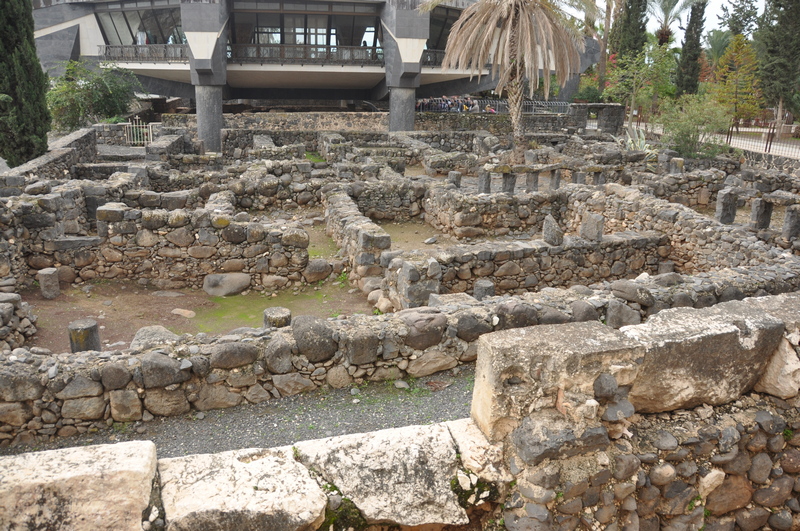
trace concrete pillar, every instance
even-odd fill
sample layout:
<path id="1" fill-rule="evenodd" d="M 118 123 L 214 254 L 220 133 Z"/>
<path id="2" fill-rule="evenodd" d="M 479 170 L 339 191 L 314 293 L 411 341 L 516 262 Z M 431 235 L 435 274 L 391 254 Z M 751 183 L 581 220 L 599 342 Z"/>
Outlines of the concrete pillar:
<path id="1" fill-rule="evenodd" d="M 526 192 L 537 192 L 538 190 L 539 176 L 539 172 L 528 172 L 526 175 Z"/>
<path id="2" fill-rule="evenodd" d="M 751 207 L 751 226 L 755 229 L 768 229 L 770 225 L 773 208 L 773 204 L 770 202 L 762 198 L 756 198 L 752 200 Z"/>
<path id="3" fill-rule="evenodd" d="M 560 188 L 561 174 L 561 169 L 556 169 L 551 171 L 550 186 L 550 190 L 557 190 Z"/>
<path id="4" fill-rule="evenodd" d="M 51 300 L 57 298 L 60 294 L 60 288 L 58 274 L 58 269 L 50 267 L 52 268 L 46 268 L 39 270 L 36 276 L 41 292 L 43 298 Z"/>
<path id="5" fill-rule="evenodd" d="M 477 185 L 478 189 L 478 193 L 491 193 L 491 174 L 487 171 L 483 169 L 478 171 L 478 180 Z"/>
<path id="6" fill-rule="evenodd" d="M 415 88 L 394 87 L 390 89 L 390 97 L 389 132 L 403 131 L 414 131 L 416 92 Z"/>
<path id="7" fill-rule="evenodd" d="M 98 326 L 95 320 L 86 318 L 71 322 L 68 326 L 70 342 L 71 352 L 76 353 L 90 350 L 99 351 L 102 349 L 100 342 Z"/>
<path id="8" fill-rule="evenodd" d="M 733 188 L 728 188 L 718 192 L 716 206 L 715 219 L 722 224 L 732 224 L 735 219 L 738 200 L 738 196 Z"/>
<path id="9" fill-rule="evenodd" d="M 791 205 L 786 208 L 784 223 L 781 235 L 785 240 L 793 240 L 800 236 L 800 205 Z"/>
<path id="10" fill-rule="evenodd" d="M 462 173 L 457 171 L 450 171 L 448 174 L 447 182 L 454 184 L 456 188 L 460 188 L 461 186 Z"/>
<path id="11" fill-rule="evenodd" d="M 223 86 L 215 86 L 195 85 L 195 95 L 197 111 L 197 121 L 198 139 L 204 142 L 205 151 L 217 152 L 221 152 L 221 131 L 224 126 L 224 122 L 222 109 L 223 99 Z"/>
<path id="12" fill-rule="evenodd" d="M 517 177 L 516 173 L 502 173 L 502 193 L 513 195 L 516 184 Z"/>

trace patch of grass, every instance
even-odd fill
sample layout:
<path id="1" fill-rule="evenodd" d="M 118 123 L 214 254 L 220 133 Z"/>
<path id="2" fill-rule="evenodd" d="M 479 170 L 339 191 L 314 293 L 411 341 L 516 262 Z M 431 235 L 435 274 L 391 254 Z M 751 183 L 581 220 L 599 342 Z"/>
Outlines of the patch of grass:
<path id="1" fill-rule="evenodd" d="M 783 438 L 787 441 L 788 441 L 792 439 L 794 434 L 792 429 L 788 428 L 787 428 L 782 431 Z"/>
<path id="2" fill-rule="evenodd" d="M 317 151 L 309 151 L 305 152 L 305 158 L 311 162 L 317 163 L 320 162 L 326 162 Z"/>

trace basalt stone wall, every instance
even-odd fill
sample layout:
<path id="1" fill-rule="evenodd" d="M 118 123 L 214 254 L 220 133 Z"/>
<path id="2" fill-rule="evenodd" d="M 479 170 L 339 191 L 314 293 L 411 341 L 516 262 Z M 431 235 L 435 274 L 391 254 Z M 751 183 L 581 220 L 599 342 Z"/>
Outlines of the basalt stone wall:
<path id="1" fill-rule="evenodd" d="M 567 221 L 568 232 L 577 231 L 584 212 L 602 214 L 605 219 L 606 232 L 631 231 L 656 231 L 669 236 L 672 250 L 667 259 L 674 262 L 677 270 L 685 272 L 708 271 L 719 269 L 771 264 L 777 268 L 786 266 L 793 270 L 797 267 L 796 259 L 784 256 L 784 252 L 760 241 L 744 229 L 728 225 L 723 225 L 684 206 L 670 203 L 633 189 L 610 183 L 600 189 L 571 185 L 563 188 L 568 195 L 567 210 L 563 218 Z M 790 276 L 791 284 L 796 284 L 798 280 L 793 272 Z"/>
<path id="2" fill-rule="evenodd" d="M 428 305 L 429 294 L 473 293 L 476 281 L 491 281 L 496 294 L 520 294 L 549 287 L 564 287 L 572 285 L 586 285 L 632 277 L 642 273 L 657 274 L 659 262 L 670 253 L 667 236 L 654 233 L 638 234 L 629 232 L 604 236 L 602 242 L 591 242 L 577 238 L 566 238 L 562 246 L 553 246 L 539 240 L 505 244 L 486 243 L 448 248 L 423 259 L 402 255 L 395 257 L 389 265 L 386 275 L 389 287 L 389 297 L 396 309 Z"/>
<path id="3" fill-rule="evenodd" d="M 380 133 L 388 131 L 388 113 L 340 113 L 330 112 L 276 113 L 262 113 L 224 114 L 225 129 L 284 131 L 351 131 L 362 132 L 367 131 Z M 185 128 L 196 137 L 196 116 L 180 114 L 162 114 L 162 121 L 165 128 Z"/>
<path id="4" fill-rule="evenodd" d="M 800 439 L 795 434 L 800 424 L 795 404 L 800 382 L 789 367 L 798 367 L 798 297 L 794 294 L 723 304 L 707 310 L 676 309 L 661 313 L 649 322 L 615 331 L 588 322 L 486 334 L 479 339 L 472 417 L 487 438 L 503 448 L 508 469 L 515 478 L 505 505 L 504 518 L 507 529 L 563 529 L 613 527 L 633 529 L 793 529 L 798 523 L 796 490 Z M 574 343 L 571 338 L 589 336 L 595 341 Z"/>
<path id="5" fill-rule="evenodd" d="M 750 166 L 776 170 L 783 173 L 792 174 L 796 176 L 800 176 L 800 159 L 795 159 L 768 154 L 744 150 L 743 154 L 747 162 Z"/>
<path id="6" fill-rule="evenodd" d="M 565 213 L 567 196 L 561 191 L 522 193 L 515 195 L 495 193 L 491 194 L 469 194 L 458 188 L 449 186 L 431 186 L 422 203 L 426 222 L 440 230 L 460 238 L 480 237 L 489 234 L 501 235 L 516 231 L 540 231 L 545 217 L 550 214 L 558 221 L 562 220 Z"/>
<path id="7" fill-rule="evenodd" d="M 469 113 L 452 113 L 418 112 L 415 116 L 415 130 L 420 131 L 469 131 L 484 130 L 496 135 L 507 135 L 511 133 L 511 122 L 509 114 Z M 571 105 L 568 114 L 529 114 L 523 115 L 524 130 L 532 132 L 551 132 L 556 131 L 585 129 L 587 121 L 587 108 L 582 105 Z"/>
<path id="8" fill-rule="evenodd" d="M 41 156 L 11 170 L 0 176 L 0 196 L 12 196 L 21 194 L 27 184 L 44 179 L 61 179 L 70 178 L 72 167 L 80 163 L 92 163 L 96 161 L 96 133 L 91 127 L 74 132 L 55 141 L 50 147 L 50 151 Z"/>
<path id="9" fill-rule="evenodd" d="M 124 146 L 127 145 L 127 140 L 125 134 L 125 124 L 96 124 L 91 127 L 95 130 L 97 144 L 116 145 Z"/>

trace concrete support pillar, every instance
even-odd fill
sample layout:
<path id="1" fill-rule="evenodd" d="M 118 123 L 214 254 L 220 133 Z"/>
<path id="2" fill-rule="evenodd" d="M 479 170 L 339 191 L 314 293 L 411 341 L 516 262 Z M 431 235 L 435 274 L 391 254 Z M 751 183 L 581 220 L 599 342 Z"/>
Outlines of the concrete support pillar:
<path id="1" fill-rule="evenodd" d="M 715 215 L 715 219 L 722 224 L 732 224 L 735 219 L 738 200 L 738 196 L 734 189 L 728 188 L 718 192 Z"/>
<path id="2" fill-rule="evenodd" d="M 537 192 L 538 190 L 539 176 L 539 172 L 528 172 L 526 175 L 526 192 Z"/>
<path id="3" fill-rule="evenodd" d="M 487 171 L 482 169 L 478 171 L 478 180 L 477 185 L 478 189 L 478 193 L 491 193 L 491 174 Z"/>
<path id="4" fill-rule="evenodd" d="M 502 193 L 513 195 L 516 184 L 517 177 L 516 173 L 502 173 Z"/>
<path id="5" fill-rule="evenodd" d="M 394 87 L 390 89 L 390 97 L 389 132 L 405 131 L 414 131 L 416 92 L 415 88 L 410 88 Z"/>
<path id="6" fill-rule="evenodd" d="M 198 139 L 203 141 L 206 151 L 217 152 L 221 152 L 221 131 L 224 126 L 224 122 L 222 109 L 223 101 L 223 86 L 195 85 L 195 95 L 197 111 L 197 121 Z"/>
<path id="7" fill-rule="evenodd" d="M 751 207 L 751 224 L 753 228 L 757 230 L 762 229 L 768 229 L 770 225 L 773 208 L 773 204 L 762 198 L 756 198 L 752 200 Z"/>

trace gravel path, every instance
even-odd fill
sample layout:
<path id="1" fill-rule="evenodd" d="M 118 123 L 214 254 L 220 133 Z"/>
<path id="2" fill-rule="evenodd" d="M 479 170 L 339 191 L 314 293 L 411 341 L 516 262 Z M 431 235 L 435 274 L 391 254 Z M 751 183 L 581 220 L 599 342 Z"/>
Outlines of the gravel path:
<path id="1" fill-rule="evenodd" d="M 201 413 L 195 411 L 183 417 L 160 418 L 146 423 L 117 424 L 109 429 L 67 438 L 57 438 L 54 442 L 31 447 L 0 448 L 0 455 L 20 454 L 26 452 L 136 440 L 152 440 L 156 445 L 159 458 L 218 452 L 243 448 L 285 446 L 299 441 L 420 424 L 428 424 L 469 417 L 474 379 L 474 365 L 468 365 L 419 379 L 407 379 L 408 388 L 399 388 L 391 381 L 370 383 L 338 390 L 322 389 L 309 393 L 263 403 Z"/>

